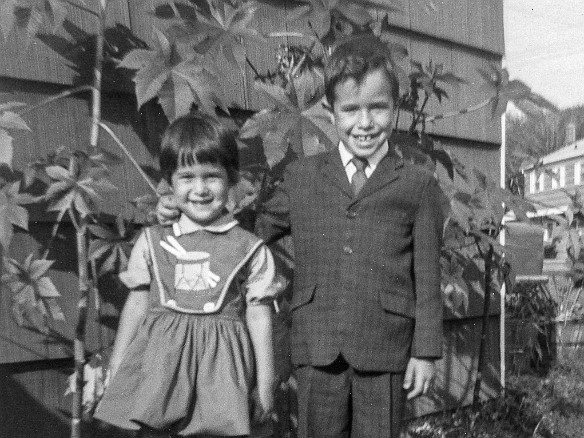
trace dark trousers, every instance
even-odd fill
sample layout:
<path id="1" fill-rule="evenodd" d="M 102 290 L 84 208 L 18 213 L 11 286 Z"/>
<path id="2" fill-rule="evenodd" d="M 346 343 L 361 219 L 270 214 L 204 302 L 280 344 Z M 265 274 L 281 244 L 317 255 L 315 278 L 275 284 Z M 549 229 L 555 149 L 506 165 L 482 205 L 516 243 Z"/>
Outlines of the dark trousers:
<path id="1" fill-rule="evenodd" d="M 323 367 L 301 366 L 297 368 L 298 390 L 298 438 L 399 438 L 405 392 L 402 388 L 404 373 L 366 372 L 353 369 L 341 356 L 331 364 Z"/>

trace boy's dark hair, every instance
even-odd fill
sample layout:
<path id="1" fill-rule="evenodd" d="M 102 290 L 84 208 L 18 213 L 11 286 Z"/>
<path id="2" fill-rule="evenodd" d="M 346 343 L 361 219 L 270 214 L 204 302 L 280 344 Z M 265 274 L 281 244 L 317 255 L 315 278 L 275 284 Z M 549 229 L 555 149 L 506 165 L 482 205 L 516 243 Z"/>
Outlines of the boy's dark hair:
<path id="1" fill-rule="evenodd" d="M 239 161 L 238 151 L 234 133 L 218 121 L 208 115 L 197 113 L 180 117 L 172 122 L 166 130 L 161 143 L 160 168 L 164 178 L 170 183 L 173 173 L 181 166 L 188 166 L 207 163 L 222 165 L 226 170 L 230 184 L 234 184 L 238 181 Z"/>
<path id="2" fill-rule="evenodd" d="M 368 73 L 380 69 L 384 69 L 392 87 L 391 93 L 395 105 L 397 105 L 399 97 L 399 84 L 392 67 L 391 58 L 391 53 L 387 45 L 373 35 L 363 35 L 350 38 L 339 44 L 334 50 L 325 67 L 325 93 L 328 104 L 332 107 L 336 98 L 335 89 L 338 84 L 350 79 L 355 80 L 359 85 Z"/>

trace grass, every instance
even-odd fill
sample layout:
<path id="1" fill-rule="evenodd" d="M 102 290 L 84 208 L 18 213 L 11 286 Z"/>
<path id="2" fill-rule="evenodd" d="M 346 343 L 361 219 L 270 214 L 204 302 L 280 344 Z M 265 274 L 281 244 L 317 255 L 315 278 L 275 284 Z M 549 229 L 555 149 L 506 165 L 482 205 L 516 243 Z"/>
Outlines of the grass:
<path id="1" fill-rule="evenodd" d="M 541 376 L 535 373 L 508 377 L 505 395 L 493 400 L 485 401 L 476 412 L 469 407 L 461 408 L 454 411 L 437 414 L 417 419 L 408 424 L 406 438 L 579 438 L 584 437 L 584 354 L 578 353 L 555 363 L 547 375 Z"/>

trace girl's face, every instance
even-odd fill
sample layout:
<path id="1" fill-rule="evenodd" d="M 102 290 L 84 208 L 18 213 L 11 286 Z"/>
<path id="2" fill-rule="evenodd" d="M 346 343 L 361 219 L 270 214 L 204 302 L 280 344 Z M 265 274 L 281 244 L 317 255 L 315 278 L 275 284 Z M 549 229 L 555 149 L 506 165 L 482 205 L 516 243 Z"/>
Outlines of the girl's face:
<path id="1" fill-rule="evenodd" d="M 180 211 L 193 221 L 201 225 L 208 225 L 223 214 L 228 199 L 229 183 L 226 169 L 218 164 L 205 163 L 188 166 L 179 166 L 172 176 L 171 181 L 175 198 Z"/>

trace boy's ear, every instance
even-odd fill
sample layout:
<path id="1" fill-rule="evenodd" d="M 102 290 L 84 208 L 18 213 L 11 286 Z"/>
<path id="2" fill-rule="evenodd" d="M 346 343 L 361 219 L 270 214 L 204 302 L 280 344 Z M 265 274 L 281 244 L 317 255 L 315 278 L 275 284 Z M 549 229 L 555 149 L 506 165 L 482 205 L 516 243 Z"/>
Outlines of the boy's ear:
<path id="1" fill-rule="evenodd" d="M 324 100 L 323 98 L 322 105 L 325 110 L 326 110 L 330 117 L 330 121 L 333 125 L 334 123 L 334 113 L 332 105 L 331 106 L 326 98 Z"/>

